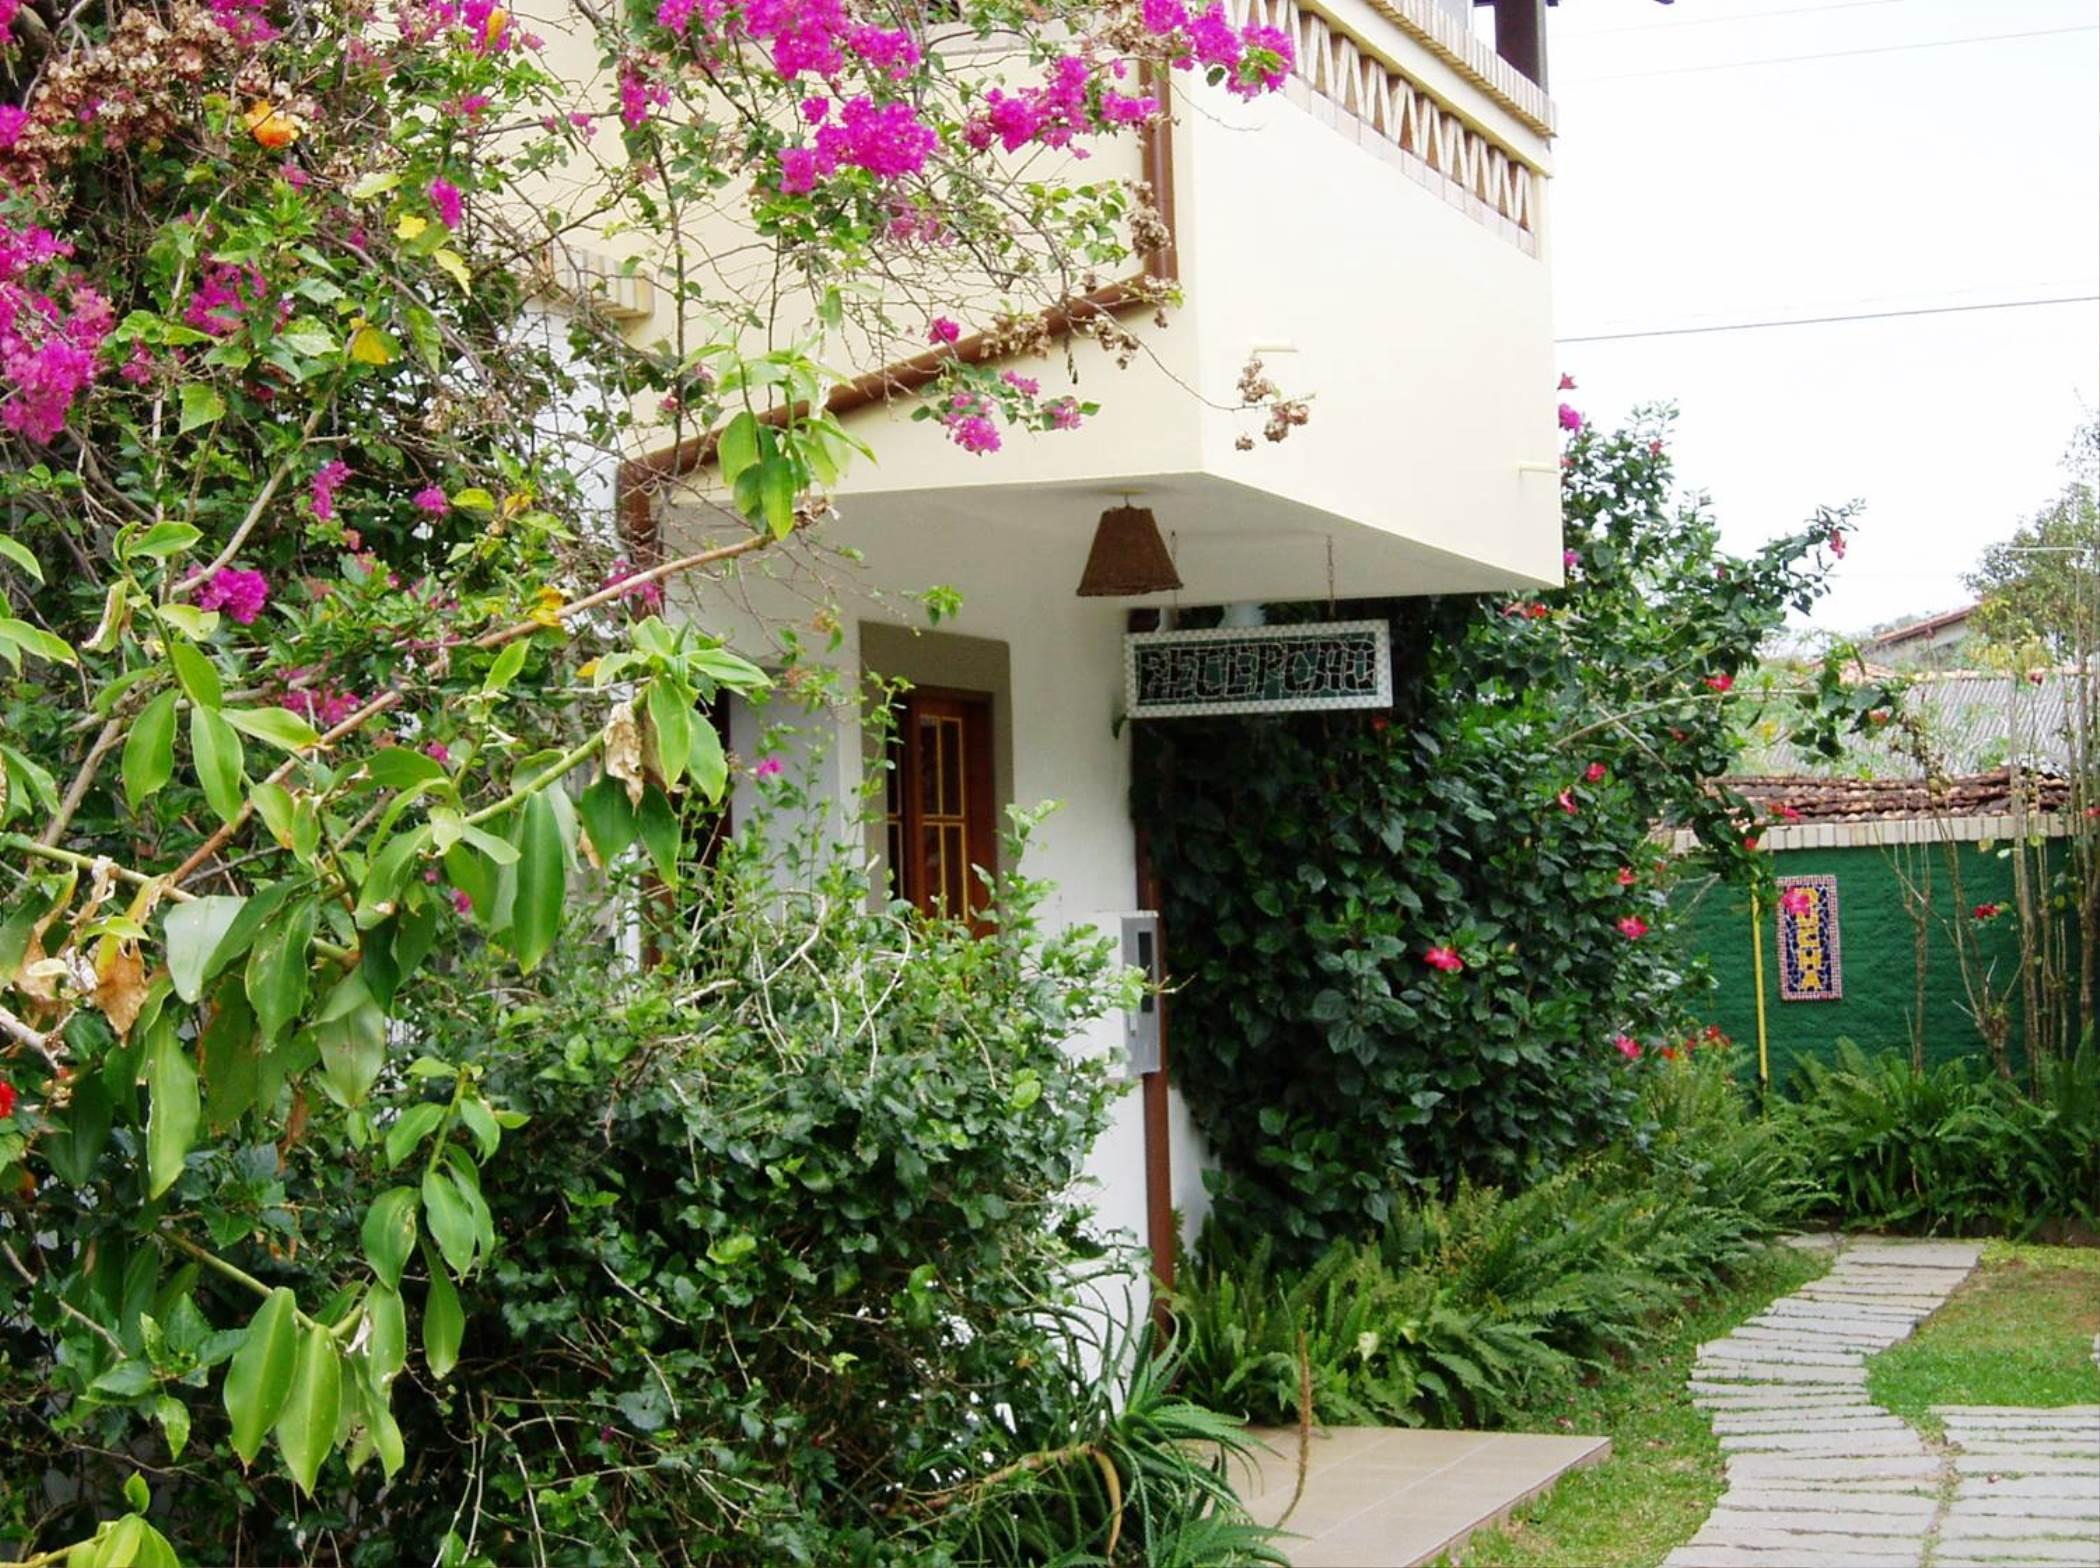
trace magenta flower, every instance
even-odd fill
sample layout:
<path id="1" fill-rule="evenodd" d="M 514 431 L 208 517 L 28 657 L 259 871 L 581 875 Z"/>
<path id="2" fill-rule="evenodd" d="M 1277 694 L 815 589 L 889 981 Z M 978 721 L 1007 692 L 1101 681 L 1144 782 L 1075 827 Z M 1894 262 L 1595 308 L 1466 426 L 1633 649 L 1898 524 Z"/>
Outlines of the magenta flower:
<path id="1" fill-rule="evenodd" d="M 783 194 L 792 195 L 805 194 L 813 189 L 819 172 L 815 152 L 809 148 L 797 147 L 784 149 L 781 154 L 781 176 L 779 188 Z"/>
<path id="2" fill-rule="evenodd" d="M 1002 373 L 1001 381 L 1026 397 L 1036 397 L 1040 392 L 1040 383 L 1036 379 L 1023 376 L 1011 370 Z"/>
<path id="3" fill-rule="evenodd" d="M 1781 894 L 1779 901 L 1780 908 L 1787 913 L 1799 917 L 1805 917 L 1813 912 L 1814 904 L 1813 896 L 1804 888 L 1794 887 L 1788 889 Z"/>
<path id="4" fill-rule="evenodd" d="M 1576 390 L 1576 382 L 1572 376 L 1566 373 L 1562 373 L 1559 378 L 1558 385 L 1558 391 Z"/>
<path id="5" fill-rule="evenodd" d="M 1564 572 L 1571 572 L 1578 566 L 1580 559 L 1579 553 L 1573 549 L 1564 549 L 1563 556 L 1563 562 Z"/>
<path id="6" fill-rule="evenodd" d="M 960 325 L 947 317 L 938 317 L 931 321 L 928 328 L 928 340 L 937 345 L 953 345 L 959 340 L 961 333 Z"/>
<path id="7" fill-rule="evenodd" d="M 267 579 L 262 572 L 220 568 L 198 594 L 195 608 L 207 611 L 223 609 L 230 619 L 241 625 L 252 624 L 266 604 L 269 592 Z"/>
<path id="8" fill-rule="evenodd" d="M 463 891 L 455 889 L 451 894 L 451 902 L 457 914 L 465 917 L 471 913 L 472 902 L 468 894 Z"/>
<path id="9" fill-rule="evenodd" d="M 1446 945 L 1429 948 L 1423 955 L 1425 964 L 1446 973 L 1460 972 L 1465 967 L 1463 960 L 1455 948 Z"/>
<path id="10" fill-rule="evenodd" d="M 1558 422 L 1563 431 L 1578 432 L 1583 428 L 1584 422 L 1583 416 L 1569 404 L 1561 403 L 1558 410 Z"/>
<path id="11" fill-rule="evenodd" d="M 1557 796 L 1557 803 L 1564 812 L 1570 815 L 1577 814 L 1580 808 L 1573 797 L 1571 789 L 1564 788 Z"/>
<path id="12" fill-rule="evenodd" d="M 1055 400 L 1046 406 L 1045 410 L 1050 417 L 1053 428 L 1060 430 L 1078 429 L 1083 423 L 1082 411 L 1076 399 L 1066 396 Z"/>
<path id="13" fill-rule="evenodd" d="M 784 764 L 780 756 L 768 754 L 754 766 L 754 777 L 761 780 L 767 780 L 779 776 L 784 770 Z"/>
<path id="14" fill-rule="evenodd" d="M 1002 439 L 996 426 L 983 415 L 972 414 L 949 422 L 950 437 L 957 445 L 974 454 L 981 455 L 1001 450 Z"/>
<path id="15" fill-rule="evenodd" d="M 441 742 L 434 741 L 425 745 L 423 749 L 424 754 L 443 766 L 449 766 L 451 759 L 448 747 Z"/>
<path id="16" fill-rule="evenodd" d="M 1616 923 L 1621 934 L 1630 940 L 1637 940 L 1647 934 L 1649 927 L 1640 916 L 1629 915 L 1620 918 Z"/>
<path id="17" fill-rule="evenodd" d="M 421 510 L 433 516 L 444 516 L 449 510 L 449 501 L 444 489 L 435 485 L 429 485 L 418 491 L 412 498 L 412 504 Z"/>
<path id="18" fill-rule="evenodd" d="M 346 463 L 339 459 L 332 459 L 316 472 L 311 482 L 313 515 L 319 520 L 330 521 L 335 517 L 334 502 L 335 491 L 350 477 L 352 471 Z"/>
<path id="19" fill-rule="evenodd" d="M 432 181 L 428 190 L 428 196 L 441 222 L 449 229 L 458 229 L 463 221 L 463 197 L 459 188 L 448 180 L 441 178 Z"/>
<path id="20" fill-rule="evenodd" d="M 1600 762 L 1591 762 L 1585 770 L 1585 780 L 1592 784 L 1604 781 L 1608 775 L 1608 769 L 1606 765 Z"/>
<path id="21" fill-rule="evenodd" d="M 1629 1061 L 1638 1060 L 1643 1053 L 1640 1044 L 1627 1034 L 1620 1033 L 1614 1036 L 1613 1043 L 1622 1055 Z"/>

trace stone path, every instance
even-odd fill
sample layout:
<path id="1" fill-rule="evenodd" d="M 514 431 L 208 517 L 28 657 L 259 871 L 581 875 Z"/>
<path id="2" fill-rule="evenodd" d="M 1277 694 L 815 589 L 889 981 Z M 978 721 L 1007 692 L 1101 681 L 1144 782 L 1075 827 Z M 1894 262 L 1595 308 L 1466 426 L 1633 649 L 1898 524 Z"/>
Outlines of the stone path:
<path id="1" fill-rule="evenodd" d="M 1942 1407 L 1951 1453 L 1934 1452 L 1908 1424 L 1867 1399 L 1866 1358 L 1905 1337 L 1967 1277 L 1979 1257 L 1975 1244 L 1873 1240 L 1844 1245 L 1830 1272 L 1701 1350 L 1690 1385 L 1695 1401 L 1708 1412 L 1726 1456 L 1727 1489 L 1698 1535 L 1665 1559 L 1665 1568 L 2044 1568 L 2100 1568 L 2100 1406 L 2044 1410 Z"/>
<path id="2" fill-rule="evenodd" d="M 1976 1245 L 1863 1240 L 1844 1247 L 1827 1275 L 1777 1302 L 1723 1339 L 1702 1347 L 1690 1384 L 1695 1401 L 1709 1412 L 1727 1460 L 1727 1489 L 1698 1535 L 1665 1559 L 1665 1568 L 1922 1568 L 1940 1510 L 1943 1464 L 1909 1425 L 1868 1400 L 1865 1359 L 1905 1337 L 1967 1277 L 1980 1255 Z"/>

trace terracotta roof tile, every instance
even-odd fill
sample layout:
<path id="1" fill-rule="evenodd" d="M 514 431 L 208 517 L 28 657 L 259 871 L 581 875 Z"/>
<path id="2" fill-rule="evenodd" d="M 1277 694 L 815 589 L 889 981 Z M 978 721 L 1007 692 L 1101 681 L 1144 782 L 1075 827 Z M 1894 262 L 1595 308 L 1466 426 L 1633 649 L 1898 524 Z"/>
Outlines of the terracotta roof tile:
<path id="1" fill-rule="evenodd" d="M 1773 821 L 1831 822 L 1900 819 L 1936 815 L 1962 817 L 2010 814 L 2014 810 L 2011 769 L 1929 781 L 1921 778 L 1860 780 L 1804 776 L 1749 776 L 1724 779 L 1722 783 L 1773 813 Z M 2066 809 L 2070 787 L 2064 778 L 2022 773 L 2022 787 L 2029 792 L 2028 810 L 2049 813 Z M 1788 807 L 1798 818 L 1776 810 Z"/>

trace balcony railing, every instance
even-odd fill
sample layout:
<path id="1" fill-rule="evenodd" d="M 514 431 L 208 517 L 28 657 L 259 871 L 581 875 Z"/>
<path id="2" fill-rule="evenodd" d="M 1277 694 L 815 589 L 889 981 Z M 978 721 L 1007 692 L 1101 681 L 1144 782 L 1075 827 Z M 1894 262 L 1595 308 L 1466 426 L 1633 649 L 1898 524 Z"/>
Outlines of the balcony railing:
<path id="1" fill-rule="evenodd" d="M 1535 156 L 1502 142 L 1335 20 L 1301 0 L 1226 0 L 1234 22 L 1273 25 L 1292 39 L 1297 62 L 1285 96 L 1363 148 L 1398 165 L 1409 176 L 1530 254 L 1536 254 L 1540 185 L 1545 175 Z M 1413 42 L 1438 57 L 1543 141 L 1553 134 L 1552 100 L 1430 0 L 1373 0 L 1376 9 Z"/>

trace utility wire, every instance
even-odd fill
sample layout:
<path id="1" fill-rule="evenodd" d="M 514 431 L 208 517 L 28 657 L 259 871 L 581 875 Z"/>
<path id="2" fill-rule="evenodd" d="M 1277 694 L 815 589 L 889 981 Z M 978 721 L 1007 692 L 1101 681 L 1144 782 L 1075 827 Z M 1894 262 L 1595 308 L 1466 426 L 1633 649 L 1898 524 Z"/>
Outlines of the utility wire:
<path id="1" fill-rule="evenodd" d="M 1695 335 L 1878 320 L 2006 310 L 2100 301 L 2100 294 L 2082 295 L 1839 314 L 1591 334 L 1557 338 L 1558 345 Z"/>
<path id="2" fill-rule="evenodd" d="M 1607 75 L 1574 77 L 1556 84 L 1560 87 L 1713 72 L 1845 58 L 1881 55 L 2100 31 L 2100 27 L 2086 25 L 2043 29 L 1795 55 L 1713 63 Z"/>

